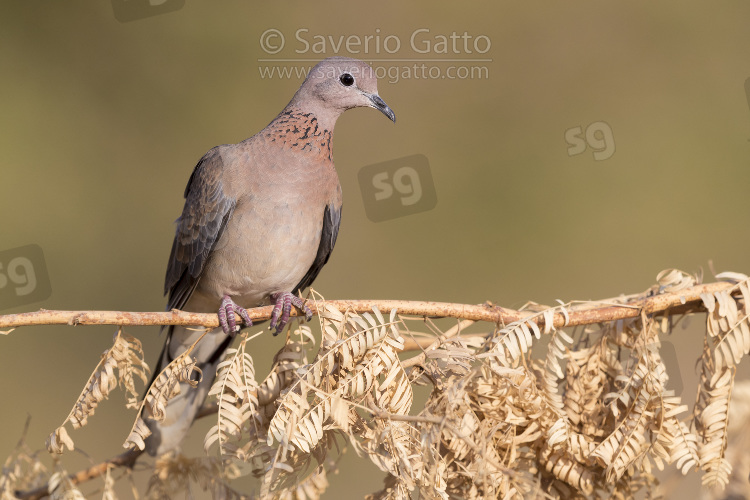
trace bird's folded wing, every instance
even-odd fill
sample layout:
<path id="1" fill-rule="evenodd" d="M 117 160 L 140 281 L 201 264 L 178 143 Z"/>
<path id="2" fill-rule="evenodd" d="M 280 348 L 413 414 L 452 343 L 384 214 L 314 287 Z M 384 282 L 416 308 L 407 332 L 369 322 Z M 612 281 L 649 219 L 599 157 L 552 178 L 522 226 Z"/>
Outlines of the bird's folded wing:
<path id="1" fill-rule="evenodd" d="M 222 184 L 223 162 L 219 146 L 212 149 L 198 162 L 189 180 L 184 194 L 186 201 L 182 215 L 177 220 L 176 232 L 169 260 L 165 281 L 165 294 L 169 294 L 167 310 L 183 308 L 196 286 L 209 256 L 219 240 L 224 229 L 233 212 L 236 200 L 226 196 Z"/>
<path id="2" fill-rule="evenodd" d="M 300 282 L 294 289 L 292 293 L 297 294 L 312 283 L 328 260 L 335 244 L 339 230 L 340 224 L 342 206 L 335 207 L 332 203 L 325 207 L 323 218 L 323 222 L 320 242 L 316 256 L 310 268 Z"/>

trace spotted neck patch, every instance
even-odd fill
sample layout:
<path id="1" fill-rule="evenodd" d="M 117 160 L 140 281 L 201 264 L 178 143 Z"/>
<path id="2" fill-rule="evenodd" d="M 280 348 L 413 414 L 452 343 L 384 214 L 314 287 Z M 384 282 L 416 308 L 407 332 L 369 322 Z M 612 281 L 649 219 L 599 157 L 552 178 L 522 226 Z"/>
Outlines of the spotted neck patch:
<path id="1" fill-rule="evenodd" d="M 264 132 L 265 138 L 271 142 L 275 142 L 303 153 L 308 153 L 326 158 L 332 162 L 331 132 L 319 126 L 317 118 L 311 113 L 306 113 L 296 110 L 284 110 Z"/>

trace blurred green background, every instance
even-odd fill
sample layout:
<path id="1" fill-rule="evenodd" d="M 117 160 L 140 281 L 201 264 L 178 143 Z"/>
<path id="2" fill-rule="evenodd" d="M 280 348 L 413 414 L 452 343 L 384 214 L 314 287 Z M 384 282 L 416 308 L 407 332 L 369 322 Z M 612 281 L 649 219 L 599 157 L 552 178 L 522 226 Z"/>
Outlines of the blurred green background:
<path id="1" fill-rule="evenodd" d="M 602 298 L 645 290 L 660 270 L 673 266 L 693 273 L 712 260 L 717 270 L 748 272 L 750 114 L 743 84 L 750 75 L 750 3 L 692 5 L 662 2 L 475 2 L 471 4 L 387 1 L 368 5 L 339 2 L 188 1 L 177 11 L 124 23 L 115 19 L 110 2 L 25 1 L 0 3 L 0 150 L 2 154 L 0 185 L 0 251 L 34 243 L 44 250 L 53 294 L 45 302 L 1 309 L 2 314 L 39 309 L 161 310 L 164 272 L 185 185 L 195 162 L 214 145 L 240 141 L 261 129 L 284 107 L 302 81 L 297 78 L 261 78 L 260 67 L 303 67 L 309 63 L 270 63 L 260 59 L 322 58 L 336 54 L 330 43 L 323 54 L 295 52 L 305 47 L 294 36 L 302 28 L 306 37 L 394 35 L 402 42 L 397 53 L 350 54 L 382 67 L 409 66 L 421 59 L 460 59 L 464 62 L 426 62 L 445 71 L 449 66 L 486 67 L 485 78 L 381 78 L 379 93 L 398 115 L 396 126 L 373 110 L 352 110 L 338 120 L 333 151 L 344 193 L 345 209 L 336 251 L 314 286 L 327 298 L 395 298 L 480 303 L 488 299 L 510 308 L 526 302 Z M 0 369 L 4 408 L 0 415 L 0 459 L 8 455 L 20 435 L 27 413 L 33 417 L 29 441 L 35 449 L 62 422 L 115 330 L 111 327 L 41 327 L 20 329 L 0 339 Z M 414 154 L 427 156 L 439 201 L 433 210 L 376 224 L 367 219 L 356 175 L 361 167 Z M 71 436 L 95 461 L 118 453 L 133 419 L 118 394 L 98 409 L 89 426 Z M 383 474 L 368 463 L 347 458 L 332 483 L 328 498 L 357 498 L 380 487 Z M 408 44 L 413 31 L 428 28 L 431 35 L 486 37 L 492 42 L 486 54 L 448 53 L 417 54 Z M 592 148 L 569 157 L 565 130 L 603 121 L 611 128 L 616 151 L 608 160 L 595 161 Z M 697 321 L 674 342 L 689 402 L 693 400 L 694 360 L 700 351 L 702 330 Z M 148 361 L 153 363 L 161 346 L 157 328 L 127 329 L 144 342 Z M 281 340 L 266 335 L 259 341 L 255 357 L 260 378 Z M 260 37 L 267 29 L 279 29 L 288 44 L 273 56 L 261 48 Z M 88 460 L 72 454 L 64 464 L 73 471 Z M 203 433 L 195 432 L 190 450 L 198 453 Z"/>

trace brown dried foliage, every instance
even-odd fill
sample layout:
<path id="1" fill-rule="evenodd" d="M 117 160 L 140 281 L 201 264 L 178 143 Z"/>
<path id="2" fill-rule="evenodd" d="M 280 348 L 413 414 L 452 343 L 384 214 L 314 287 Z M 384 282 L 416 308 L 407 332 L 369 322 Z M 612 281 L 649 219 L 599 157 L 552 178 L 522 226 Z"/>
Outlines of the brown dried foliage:
<path id="1" fill-rule="evenodd" d="M 127 397 L 126 408 L 137 408 L 139 395 L 135 387 L 135 378 L 139 379 L 145 384 L 148 380 L 147 376 L 149 369 L 143 358 L 144 355 L 140 341 L 124 333 L 121 327 L 115 335 L 113 341 L 113 346 L 105 351 L 101 356 L 101 360 L 90 377 L 73 408 L 63 424 L 54 431 L 47 439 L 47 448 L 50 453 L 62 454 L 66 447 L 70 450 L 74 450 L 74 444 L 65 427 L 65 423 L 70 422 L 75 430 L 88 424 L 88 417 L 94 415 L 96 408 L 103 400 L 107 399 L 111 391 L 119 385 L 125 390 Z M 119 373 L 115 377 L 115 369 Z"/>
<path id="2" fill-rule="evenodd" d="M 396 311 L 359 314 L 334 308 L 315 295 L 323 334 L 318 348 L 310 329 L 303 325 L 290 332 L 268 376 L 258 384 L 246 333 L 221 363 L 211 394 L 218 404 L 217 421 L 205 438 L 205 449 L 217 455 L 193 460 L 173 455 L 159 459 L 148 495 L 157 499 L 189 484 L 190 477 L 217 498 L 246 498 L 228 485 L 243 469 L 260 479 L 260 493 L 249 498 L 316 499 L 324 493 L 335 465 L 330 459 L 348 445 L 385 473 L 384 487 L 368 499 L 406 499 L 416 490 L 425 499 L 658 497 L 660 491 L 652 470 L 672 464 L 683 474 L 702 469 L 705 486 L 728 485 L 733 463 L 750 469 L 750 461 L 726 455 L 732 429 L 729 418 L 736 368 L 750 350 L 750 282 L 745 274 L 725 273 L 716 277 L 734 283 L 733 288 L 701 297 L 708 313 L 704 347 L 699 363 L 701 378 L 692 410 L 670 388 L 669 376 L 660 352 L 660 337 L 670 333 L 675 322 L 668 313 L 569 328 L 553 328 L 552 316 L 557 312 L 566 317 L 575 306 L 563 303 L 553 307 L 531 306 L 525 319 L 484 332 L 464 333 L 464 321 L 444 332 L 425 319 L 434 341 L 416 357 L 403 361 L 399 356 L 406 338 L 424 341 L 425 335 L 411 331 Z M 193 369 L 188 355 L 165 370 L 149 392 L 144 406 L 156 418 L 175 388 Z M 95 387 L 105 396 L 112 387 L 111 373 L 100 365 L 76 406 L 75 422 L 84 422 L 99 400 Z M 661 273 L 647 294 L 676 293 L 697 283 L 699 278 L 673 269 Z M 424 406 L 412 411 L 414 385 L 426 385 L 432 389 Z M 140 447 L 144 436 L 137 424 L 127 442 Z M 546 340 L 546 355 L 532 357 L 532 346 Z M 58 449 L 66 441 L 65 429 L 55 436 Z M 750 414 L 749 402 L 737 418 L 745 422 Z"/>

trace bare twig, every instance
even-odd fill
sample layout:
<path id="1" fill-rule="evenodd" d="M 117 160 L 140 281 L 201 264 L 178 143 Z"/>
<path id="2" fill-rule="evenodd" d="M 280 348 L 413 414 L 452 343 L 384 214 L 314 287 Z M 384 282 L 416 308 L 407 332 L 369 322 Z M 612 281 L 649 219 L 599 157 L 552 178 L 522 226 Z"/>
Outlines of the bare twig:
<path id="1" fill-rule="evenodd" d="M 218 314 L 196 313 L 174 310 L 166 312 L 80 311 L 57 311 L 44 309 L 40 311 L 0 316 L 0 328 L 42 325 L 110 325 L 133 326 L 173 325 L 215 328 L 219 326 Z M 666 293 L 648 297 L 642 294 L 626 301 L 616 298 L 603 301 L 585 303 L 570 309 L 568 326 L 583 325 L 636 317 L 642 312 L 649 314 L 657 314 L 673 308 L 688 309 L 701 309 L 700 294 L 715 292 L 733 287 L 731 283 L 719 282 L 691 287 L 674 293 Z M 500 324 L 506 324 L 528 317 L 532 313 L 502 308 L 497 306 L 420 301 L 386 300 L 328 300 L 324 302 L 342 311 L 349 309 L 357 313 L 369 312 L 375 307 L 385 311 L 396 309 L 399 314 L 425 317 L 456 318 Z M 272 306 L 265 306 L 248 310 L 250 318 L 254 320 L 270 319 Z M 556 313 L 553 320 L 555 328 L 566 325 L 564 314 Z M 314 314 L 318 313 L 313 301 L 307 301 L 308 305 Z M 294 309 L 291 316 L 298 316 L 300 312 Z M 540 317 L 536 320 L 541 324 L 545 321 Z"/>

